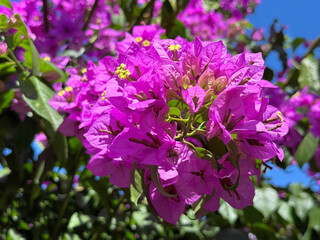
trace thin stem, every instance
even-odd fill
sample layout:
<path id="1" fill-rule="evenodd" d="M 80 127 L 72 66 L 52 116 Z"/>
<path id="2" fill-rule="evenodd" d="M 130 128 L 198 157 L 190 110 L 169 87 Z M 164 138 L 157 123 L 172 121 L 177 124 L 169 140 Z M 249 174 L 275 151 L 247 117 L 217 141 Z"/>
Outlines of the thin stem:
<path id="1" fill-rule="evenodd" d="M 43 17 L 44 25 L 44 29 L 46 33 L 49 31 L 49 27 L 48 12 L 48 4 L 47 0 L 42 0 L 43 4 Z"/>
<path id="2" fill-rule="evenodd" d="M 82 28 L 83 31 L 85 31 L 88 27 L 91 20 L 93 16 L 94 12 L 96 9 L 98 5 L 98 0 L 95 0 L 95 1 L 89 14 L 87 20 L 86 18 L 85 23 L 83 27 Z"/>
<path id="3" fill-rule="evenodd" d="M 152 9 L 152 5 L 154 5 L 155 0 L 151 0 L 145 7 L 141 12 L 140 14 L 134 23 L 132 24 L 131 25 L 128 31 L 128 32 L 132 32 L 134 26 L 138 25 L 142 20 L 144 16 L 143 16 L 151 6 Z"/>
<path id="4" fill-rule="evenodd" d="M 188 122 L 188 119 L 181 119 L 177 118 L 169 117 L 169 121 L 174 120 L 174 121 L 183 122 Z"/>
<path id="5" fill-rule="evenodd" d="M 26 70 L 19 61 L 16 57 L 12 50 L 8 48 L 7 50 L 9 54 L 9 55 L 16 64 L 20 69 L 20 70 L 24 71 Z"/>
<path id="6" fill-rule="evenodd" d="M 306 57 L 313 52 L 316 48 L 320 46 L 320 35 L 312 44 L 303 57 L 304 58 Z"/>
<path id="7" fill-rule="evenodd" d="M 64 216 L 67 209 L 67 207 L 71 199 L 74 194 L 74 190 L 73 192 L 71 192 L 73 185 L 73 181 L 79 165 L 81 158 L 81 157 L 83 153 L 83 149 L 79 154 L 76 155 L 77 162 L 74 169 L 73 169 L 69 179 L 70 180 L 69 185 L 67 191 L 68 195 L 64 201 L 61 208 L 60 209 L 57 221 L 56 221 L 52 236 L 52 239 L 56 239 L 59 233 L 59 231 L 61 224 L 62 219 Z"/>
<path id="8" fill-rule="evenodd" d="M 148 25 L 151 24 L 151 19 L 152 21 L 154 9 L 155 1 L 153 0 L 154 1 L 150 1 L 152 2 L 149 16 L 147 22 Z"/>

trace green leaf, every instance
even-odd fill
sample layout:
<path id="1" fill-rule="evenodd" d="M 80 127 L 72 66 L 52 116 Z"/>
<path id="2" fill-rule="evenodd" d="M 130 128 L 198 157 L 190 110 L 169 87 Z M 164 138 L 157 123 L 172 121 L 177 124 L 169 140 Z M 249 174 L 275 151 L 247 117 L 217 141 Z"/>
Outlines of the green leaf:
<path id="1" fill-rule="evenodd" d="M 80 50 L 78 51 L 73 50 L 69 49 L 68 49 L 61 54 L 63 56 L 67 56 L 75 58 L 77 58 L 83 55 L 85 51 L 85 48 L 80 48 Z"/>
<path id="2" fill-rule="evenodd" d="M 14 97 L 14 91 L 12 90 L 7 90 L 9 91 L 1 92 L 0 95 L 0 115 L 4 109 L 8 107 L 9 107 L 11 102 Z"/>
<path id="3" fill-rule="evenodd" d="M 11 172 L 10 168 L 6 167 L 4 169 L 3 167 L 0 171 L 0 179 L 5 177 L 9 175 Z"/>
<path id="4" fill-rule="evenodd" d="M 10 230 L 9 228 L 9 230 L 6 237 L 7 240 L 23 240 L 27 239 L 25 238 L 16 230 L 11 228 Z"/>
<path id="5" fill-rule="evenodd" d="M 68 226 L 67 225 L 68 230 L 71 230 L 82 225 L 86 225 L 90 227 L 91 219 L 89 216 L 78 212 L 75 212 L 71 217 L 69 221 Z"/>
<path id="6" fill-rule="evenodd" d="M 65 163 L 67 161 L 68 157 L 68 142 L 66 136 L 58 132 L 57 132 L 54 138 L 53 142 L 53 146 L 57 156 L 57 160 L 61 162 L 61 163 Z"/>
<path id="7" fill-rule="evenodd" d="M 316 206 L 315 206 L 310 210 L 309 215 L 309 222 L 308 227 L 309 229 L 313 229 L 317 231 L 318 232 L 320 232 L 320 208 Z"/>
<path id="8" fill-rule="evenodd" d="M 66 82 L 67 80 L 67 78 L 63 71 L 56 66 L 56 65 L 51 62 L 45 61 L 42 59 L 40 59 L 40 70 L 42 74 L 42 77 L 49 81 L 49 82 L 60 81 Z"/>
<path id="9" fill-rule="evenodd" d="M 24 222 L 26 221 L 20 220 L 18 221 L 19 225 L 19 229 L 25 230 L 29 230 L 30 229 L 28 223 Z"/>
<path id="10" fill-rule="evenodd" d="M 216 240 L 228 240 L 232 239 L 241 240 L 248 240 L 248 234 L 243 231 L 243 230 L 235 228 L 223 228 L 225 229 L 221 229 L 219 233 L 213 238 Z"/>
<path id="11" fill-rule="evenodd" d="M 301 192 L 300 194 L 296 195 L 292 195 L 289 199 L 289 205 L 292 206 L 298 217 L 303 221 L 306 219 L 308 213 L 312 207 L 313 205 L 313 201 L 311 196 L 305 192 Z"/>
<path id="12" fill-rule="evenodd" d="M 183 37 L 181 38 L 186 38 L 186 33 L 185 26 L 181 21 L 177 20 L 176 21 L 175 19 L 174 24 L 171 30 L 169 35 L 167 36 L 170 38 L 174 39 L 178 36 Z"/>
<path id="13" fill-rule="evenodd" d="M 293 223 L 292 212 L 292 208 L 287 202 L 283 201 L 281 201 L 279 205 L 278 214 L 285 220 L 290 223 Z"/>
<path id="14" fill-rule="evenodd" d="M 28 30 L 25 24 L 22 20 L 19 14 L 15 14 L 14 16 L 16 20 L 16 22 L 14 23 L 12 23 L 12 27 L 22 32 L 23 36 L 24 34 L 28 41 L 29 42 L 23 42 L 26 44 L 21 45 L 26 51 L 31 53 L 32 59 L 32 71 L 34 75 L 38 75 L 40 71 L 40 60 L 39 54 L 32 40 L 29 36 L 28 34 Z"/>
<path id="15" fill-rule="evenodd" d="M 255 223 L 251 226 L 250 227 L 250 231 L 256 235 L 257 239 L 262 240 L 277 239 L 275 236 L 275 230 L 271 227 L 267 225 L 269 224 L 263 223 Z"/>
<path id="16" fill-rule="evenodd" d="M 252 206 L 249 206 L 244 209 L 243 208 L 244 216 L 247 224 L 248 223 L 253 224 L 257 222 L 262 222 L 263 218 L 262 212 L 261 214 L 257 209 Z"/>
<path id="17" fill-rule="evenodd" d="M 19 81 L 22 94 L 23 98 L 30 107 L 39 115 L 50 122 L 55 132 L 63 121 L 63 117 L 49 105 L 48 101 L 53 97 L 54 93 L 50 88 L 43 83 L 37 78 L 37 77 L 33 76 L 27 79 Z"/>
<path id="18" fill-rule="evenodd" d="M 213 154 L 211 152 L 204 148 L 196 147 L 194 148 L 199 158 L 203 158 L 201 159 L 208 158 L 212 158 L 213 156 Z"/>
<path id="19" fill-rule="evenodd" d="M 305 38 L 302 38 L 298 37 L 300 38 L 295 38 L 292 42 L 291 44 L 293 49 L 294 52 L 298 46 L 299 47 L 301 43 L 305 42 Z"/>
<path id="20" fill-rule="evenodd" d="M 132 183 L 130 186 L 130 199 L 137 207 L 138 199 L 140 198 L 142 191 L 143 193 L 142 184 L 142 180 L 140 175 L 138 171 L 136 170 L 134 174 L 135 176 L 135 185 L 134 187 Z"/>
<path id="21" fill-rule="evenodd" d="M 74 155 L 75 155 L 79 152 L 80 152 L 83 147 L 83 145 L 81 141 L 77 138 L 76 137 L 72 137 L 68 139 L 68 143 L 70 147 L 70 153 Z"/>
<path id="22" fill-rule="evenodd" d="M 1 14 L 0 17 L 0 29 L 6 29 L 8 26 L 8 18 L 5 14 Z"/>
<path id="23" fill-rule="evenodd" d="M 27 39 L 25 39 L 21 36 L 24 34 L 20 31 L 18 31 L 14 34 L 12 44 L 12 50 L 13 50 L 18 46 L 24 41 L 27 41 Z"/>
<path id="24" fill-rule="evenodd" d="M 13 8 L 9 0 L 1 0 L 0 3 L 1 6 L 4 6 L 11 9 L 12 11 L 13 9 Z"/>
<path id="25" fill-rule="evenodd" d="M 317 138 L 316 140 L 310 131 L 304 138 L 298 147 L 297 152 L 296 150 L 295 158 L 299 166 L 301 167 L 312 158 L 314 154 L 318 144 Z"/>
<path id="26" fill-rule="evenodd" d="M 300 73 L 298 79 L 299 85 L 301 89 L 307 86 L 317 91 L 320 90 L 320 85 L 319 68 L 319 64 L 318 60 L 317 60 L 310 55 L 309 56 L 303 59 L 301 63 L 300 69 Z"/>
<path id="27" fill-rule="evenodd" d="M 256 189 L 255 193 L 254 202 L 254 207 L 258 210 L 267 218 L 277 209 L 278 205 L 278 196 L 277 191 L 270 187 L 263 187 L 265 188 Z"/>
<path id="28" fill-rule="evenodd" d="M 231 225 L 234 225 L 238 217 L 238 213 L 239 211 L 230 206 L 228 203 L 224 202 L 222 202 L 218 211 L 224 218 L 228 220 Z"/>
<path id="29" fill-rule="evenodd" d="M 40 71 L 40 65 L 39 58 L 40 60 L 39 54 L 32 40 L 29 37 L 29 42 L 31 50 L 32 56 L 32 71 L 34 75 L 38 75 Z"/>
<path id="30" fill-rule="evenodd" d="M 34 180 L 33 180 L 35 184 L 39 184 L 40 183 L 40 179 L 44 171 L 45 165 L 45 161 L 41 161 L 39 165 L 38 166 L 37 171 L 35 175 Z"/>
<path id="31" fill-rule="evenodd" d="M 310 210 L 309 215 L 309 222 L 308 227 L 309 229 L 313 229 L 317 231 L 318 232 L 320 232 L 320 208 L 316 206 L 315 206 Z"/>
<path id="32" fill-rule="evenodd" d="M 299 195 L 302 191 L 303 193 L 303 186 L 299 183 L 293 183 L 289 185 L 289 189 L 292 194 L 297 195 Z"/>
<path id="33" fill-rule="evenodd" d="M 181 115 L 180 109 L 176 107 L 170 107 L 168 115 L 176 115 L 174 116 L 180 117 Z"/>

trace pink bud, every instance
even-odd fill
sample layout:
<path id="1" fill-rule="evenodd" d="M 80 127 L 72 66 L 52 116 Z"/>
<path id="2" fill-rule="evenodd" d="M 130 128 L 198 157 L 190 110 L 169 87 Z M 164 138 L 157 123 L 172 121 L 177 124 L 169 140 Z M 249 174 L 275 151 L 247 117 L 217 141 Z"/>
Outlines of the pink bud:
<path id="1" fill-rule="evenodd" d="M 227 80 L 226 76 L 222 76 L 218 78 L 217 78 L 214 83 L 214 85 L 213 83 L 215 93 L 217 93 L 221 91 L 227 84 L 228 81 Z"/>
<path id="2" fill-rule="evenodd" d="M 0 56 L 6 53 L 7 51 L 7 47 L 6 43 L 2 42 L 0 42 Z"/>
<path id="3" fill-rule="evenodd" d="M 200 76 L 200 77 L 198 81 L 198 85 L 205 90 L 207 90 L 211 88 L 212 87 L 215 80 L 214 72 L 212 70 L 208 69 Z"/>
<path id="4" fill-rule="evenodd" d="M 188 76 L 186 75 L 184 75 L 182 79 L 182 88 L 186 90 L 190 85 L 190 80 Z"/>

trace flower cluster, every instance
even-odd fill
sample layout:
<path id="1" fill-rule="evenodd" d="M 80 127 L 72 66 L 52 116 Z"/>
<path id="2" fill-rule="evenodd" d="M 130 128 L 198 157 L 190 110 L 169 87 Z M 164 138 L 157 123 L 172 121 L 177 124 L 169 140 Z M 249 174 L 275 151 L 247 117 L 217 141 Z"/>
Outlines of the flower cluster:
<path id="1" fill-rule="evenodd" d="M 315 138 L 320 136 L 319 128 L 320 118 L 320 111 L 319 96 L 312 93 L 308 93 L 308 87 L 305 87 L 302 91 L 298 91 L 291 96 L 279 88 L 270 88 L 265 90 L 265 94 L 270 100 L 270 104 L 279 108 L 285 117 L 286 117 L 289 128 L 288 134 L 286 135 L 280 140 L 282 144 L 289 148 L 293 155 L 296 151 L 303 137 L 299 131 L 298 127 L 298 123 L 302 121 L 306 118 L 310 124 L 310 130 L 313 134 Z"/>
<path id="2" fill-rule="evenodd" d="M 106 0 L 98 0 L 100 1 L 88 0 L 71 1 L 61 0 L 46 1 L 38 0 L 20 0 L 22 1 L 12 3 L 13 7 L 13 11 L 7 8 L 0 7 L 0 13 L 4 13 L 10 17 L 13 17 L 13 14 L 19 14 L 28 27 L 29 34 L 34 40 L 34 42 L 42 57 L 46 57 L 54 60 L 63 51 L 67 49 L 78 51 L 86 44 L 91 46 L 86 53 L 91 57 L 101 57 L 114 50 L 117 40 L 123 36 L 123 32 L 115 30 L 110 27 L 112 23 L 111 18 L 111 14 L 119 14 L 119 7 L 116 1 Z M 68 57 L 63 57 L 65 64 L 61 67 L 65 67 L 69 59 Z M 57 61 L 61 60 L 61 55 Z"/>
<path id="3" fill-rule="evenodd" d="M 69 114 L 67 120 L 73 121 L 73 128 L 65 121 L 60 128 L 64 132 L 75 130 L 69 134 L 78 134 L 89 154 L 93 155 L 87 166 L 96 176 L 110 176 L 111 183 L 126 188 L 131 185 L 135 187 L 135 173 L 140 173 L 144 182 L 143 191 L 153 211 L 167 222 L 175 224 L 188 209 L 199 206 L 202 211 L 217 211 L 222 198 L 234 208 L 240 209 L 253 204 L 254 186 L 250 178 L 251 174 L 260 177 L 260 168 L 269 159 L 277 157 L 282 161 L 283 151 L 276 142 L 287 133 L 288 127 L 284 117 L 278 109 L 268 104 L 268 99 L 264 96 L 262 89 L 274 86 L 261 79 L 264 71 L 264 62 L 260 54 L 244 53 L 233 56 L 229 55 L 222 42 L 203 42 L 197 38 L 192 43 L 178 37 L 177 40 L 164 40 L 154 39 L 148 48 L 136 42 L 132 43 L 125 52 L 120 52 L 117 59 L 109 57 L 100 60 L 98 66 L 90 61 L 85 72 L 74 69 L 65 87 L 59 86 L 59 91 L 50 102 L 53 107 L 59 111 Z M 145 39 L 141 30 L 141 36 L 133 37 Z"/>
<path id="4" fill-rule="evenodd" d="M 185 10 L 180 13 L 178 17 L 179 20 L 184 23 L 185 26 L 190 29 L 192 35 L 197 36 L 202 40 L 215 40 L 223 38 L 233 38 L 240 34 L 245 34 L 245 27 L 244 27 L 247 22 L 244 18 L 245 14 L 250 13 L 252 10 L 250 3 L 254 4 L 259 4 L 258 0 L 253 1 L 247 0 L 243 1 L 237 0 L 229 1 L 221 1 L 220 6 L 222 9 L 227 11 L 228 15 L 232 15 L 227 17 L 222 13 L 217 11 L 211 10 L 207 12 L 203 4 L 203 0 L 191 0 Z"/>

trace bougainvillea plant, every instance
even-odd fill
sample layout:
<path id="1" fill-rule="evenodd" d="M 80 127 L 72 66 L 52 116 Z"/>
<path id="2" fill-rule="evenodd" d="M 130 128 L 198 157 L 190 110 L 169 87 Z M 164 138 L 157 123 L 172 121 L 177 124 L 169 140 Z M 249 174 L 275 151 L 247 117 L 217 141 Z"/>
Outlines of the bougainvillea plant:
<path id="1" fill-rule="evenodd" d="M 316 239 L 320 235 L 318 217 L 320 213 L 318 191 L 293 184 L 288 188 L 268 184 L 264 173 L 267 169 L 300 166 L 316 185 L 320 186 L 320 148 L 318 143 L 320 135 L 320 101 L 319 64 L 313 51 L 320 45 L 319 39 L 312 42 L 300 38 L 290 41 L 284 35 L 284 27 L 272 24 L 268 38 L 263 28 L 253 28 L 245 16 L 253 13 L 260 0 L 205 1 L 199 0 L 146 0 L 133 1 L 93 0 L 24 0 L 18 1 L 0 0 L 0 238 L 9 239 L 174 239 L 222 239 L 229 235 L 236 239 Z M 283 66 L 282 71 L 275 74 L 263 61 L 272 50 L 278 53 Z M 305 55 L 299 57 L 294 50 L 305 47 Z M 292 59 L 288 58 L 288 49 L 292 50 Z"/>

